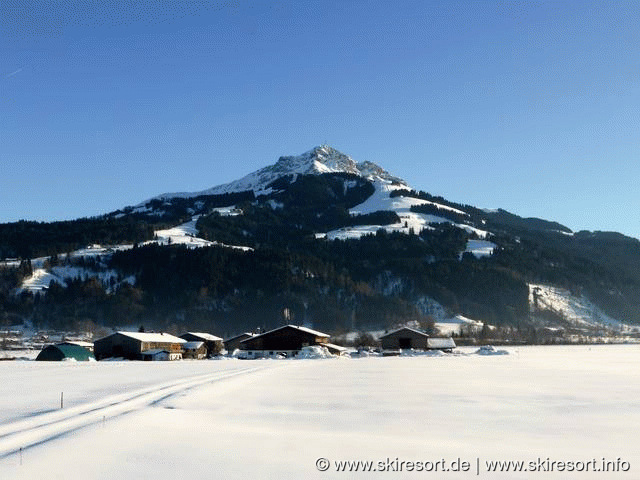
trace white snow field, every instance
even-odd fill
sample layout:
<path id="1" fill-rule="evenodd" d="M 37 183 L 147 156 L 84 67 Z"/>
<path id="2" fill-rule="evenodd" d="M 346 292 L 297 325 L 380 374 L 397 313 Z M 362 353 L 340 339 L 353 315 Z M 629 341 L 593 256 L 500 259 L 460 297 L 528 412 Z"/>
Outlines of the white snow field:
<path id="1" fill-rule="evenodd" d="M 640 479 L 640 455 L 636 432 L 640 422 L 640 346 L 508 347 L 509 355 L 476 355 L 468 348 L 463 355 L 347 359 L 260 361 L 106 362 L 74 363 L 4 362 L 0 366 L 3 381 L 0 387 L 0 479 L 146 479 L 169 478 L 274 479 L 383 478 Z M 488 472 L 487 461 L 523 461 L 526 472 Z M 370 462 L 376 472 L 337 471 L 336 461 Z M 65 405 L 60 410 L 60 393 L 63 389 Z M 441 471 L 443 467 L 467 471 Z"/>
<path id="2" fill-rule="evenodd" d="M 147 244 L 160 244 L 158 245 L 178 244 L 185 245 L 190 248 L 197 248 L 211 246 L 219 246 L 247 251 L 253 250 L 252 248 L 240 246 L 234 246 L 228 245 L 214 241 L 209 241 L 202 238 L 198 237 L 199 233 L 196 224 L 200 215 L 196 215 L 190 221 L 169 229 L 154 231 L 156 239 L 144 243 Z M 231 213 L 225 213 L 225 216 L 233 216 Z M 228 207 L 230 212 L 232 207 Z"/>
<path id="3" fill-rule="evenodd" d="M 437 203 L 411 197 L 391 197 L 390 194 L 395 190 L 409 188 L 405 183 L 399 183 L 395 180 L 378 176 L 374 176 L 368 179 L 373 182 L 375 189 L 374 193 L 362 203 L 350 209 L 352 215 L 366 214 L 378 211 L 394 211 L 400 219 L 399 223 L 388 225 L 367 225 L 351 227 L 346 227 L 330 231 L 325 234 L 316 234 L 317 237 L 331 240 L 340 239 L 357 239 L 365 235 L 374 234 L 380 229 L 390 232 L 399 232 L 407 234 L 411 231 L 418 233 L 424 229 L 429 229 L 431 223 L 451 223 L 471 233 L 475 233 L 481 238 L 486 238 L 490 233 L 465 224 L 458 224 L 440 216 L 411 212 L 411 206 L 430 204 L 442 209 L 465 215 L 463 211 Z M 466 249 L 477 256 L 490 256 L 497 245 L 484 241 L 481 254 L 477 244 L 469 244 Z"/>

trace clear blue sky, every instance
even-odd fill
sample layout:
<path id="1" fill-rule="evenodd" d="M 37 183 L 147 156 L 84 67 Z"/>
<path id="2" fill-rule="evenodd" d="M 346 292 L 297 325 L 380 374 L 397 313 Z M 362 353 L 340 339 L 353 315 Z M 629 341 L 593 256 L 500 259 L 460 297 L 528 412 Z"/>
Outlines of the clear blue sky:
<path id="1" fill-rule="evenodd" d="M 199 190 L 228 182 L 276 161 L 280 155 L 298 154 L 325 142 L 357 159 L 374 161 L 419 189 L 464 203 L 559 221 L 576 230 L 615 230 L 640 238 L 640 2 L 573 2 L 480 1 L 475 2 L 289 1 L 111 0 L 1 0 L 0 5 L 0 221 L 69 219 L 106 213 L 165 192 Z"/>

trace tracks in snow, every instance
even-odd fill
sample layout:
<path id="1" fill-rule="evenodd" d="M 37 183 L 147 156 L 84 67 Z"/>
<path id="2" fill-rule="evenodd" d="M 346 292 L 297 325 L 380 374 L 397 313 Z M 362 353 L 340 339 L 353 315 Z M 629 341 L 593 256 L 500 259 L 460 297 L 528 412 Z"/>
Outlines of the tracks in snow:
<path id="1" fill-rule="evenodd" d="M 22 419 L 0 426 L 0 458 L 6 457 L 22 450 L 42 444 L 75 431 L 158 403 L 172 396 L 198 386 L 234 377 L 251 374 L 269 367 L 259 366 L 199 375 L 175 381 L 167 382 L 122 394 L 112 395 L 99 400 Z"/>

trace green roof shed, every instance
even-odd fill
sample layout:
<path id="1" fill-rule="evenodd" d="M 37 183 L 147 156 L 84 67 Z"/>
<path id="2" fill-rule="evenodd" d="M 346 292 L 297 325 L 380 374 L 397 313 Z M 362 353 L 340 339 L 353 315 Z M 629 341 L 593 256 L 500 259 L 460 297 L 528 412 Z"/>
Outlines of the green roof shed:
<path id="1" fill-rule="evenodd" d="M 44 348 L 36 358 L 37 361 L 60 361 L 66 359 L 73 359 L 77 361 L 86 361 L 93 360 L 94 358 L 93 354 L 87 349 L 77 345 L 63 344 L 57 345 L 50 345 Z"/>

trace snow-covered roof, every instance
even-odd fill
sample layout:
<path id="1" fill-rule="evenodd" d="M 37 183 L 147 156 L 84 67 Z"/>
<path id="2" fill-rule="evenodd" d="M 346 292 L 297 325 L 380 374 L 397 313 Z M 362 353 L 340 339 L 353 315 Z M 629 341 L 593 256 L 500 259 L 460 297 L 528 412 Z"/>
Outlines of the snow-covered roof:
<path id="1" fill-rule="evenodd" d="M 420 335 L 428 337 L 428 336 L 429 335 L 424 332 L 414 329 L 410 327 L 405 326 L 400 328 L 399 328 L 385 334 L 380 337 L 380 338 L 384 338 L 386 337 L 394 334 L 401 331 L 407 331 L 407 330 Z"/>
<path id="2" fill-rule="evenodd" d="M 306 327 L 287 324 L 289 325 L 282 326 L 252 337 L 242 341 L 241 343 L 266 335 L 271 334 L 277 331 L 284 329 L 290 328 L 313 335 L 317 337 L 330 337 L 330 335 L 325 333 L 320 332 Z"/>
<path id="3" fill-rule="evenodd" d="M 78 341 L 74 341 L 66 340 L 60 343 L 61 344 L 66 344 L 80 346 L 86 348 L 93 348 L 94 344 L 92 342 Z"/>
<path id="4" fill-rule="evenodd" d="M 328 337 L 331 335 L 321 332 L 306 327 L 291 325 L 291 324 L 279 328 L 292 328 L 317 336 L 324 337 Z M 271 331 L 274 331 L 279 329 L 275 329 Z"/>
<path id="5" fill-rule="evenodd" d="M 200 332 L 186 332 L 189 334 L 193 336 L 195 336 L 202 339 L 202 340 L 209 341 L 222 341 L 223 339 L 214 335 L 208 333 Z"/>
<path id="6" fill-rule="evenodd" d="M 186 343 L 186 340 L 180 338 L 170 334 L 166 333 L 129 332 L 127 331 L 119 331 L 116 333 L 126 336 L 130 337 L 143 342 L 156 342 L 179 343 Z"/>
<path id="7" fill-rule="evenodd" d="M 448 349 L 457 347 L 454 341 L 451 337 L 443 337 L 441 338 L 429 338 L 427 341 L 428 348 L 433 349 Z"/>
<path id="8" fill-rule="evenodd" d="M 349 350 L 348 348 L 341 346 L 329 343 L 324 343 L 320 345 L 323 346 L 329 349 L 329 350 L 333 350 L 341 352 L 345 352 Z"/>
<path id="9" fill-rule="evenodd" d="M 228 342 L 235 340 L 241 337 L 245 336 L 248 338 L 255 336 L 255 334 L 251 332 L 243 332 L 243 333 L 236 335 L 225 340 L 225 343 Z"/>
<path id="10" fill-rule="evenodd" d="M 204 342 L 200 341 L 190 341 L 188 342 L 187 342 L 182 345 L 185 350 L 196 350 L 200 348 L 204 345 Z"/>

